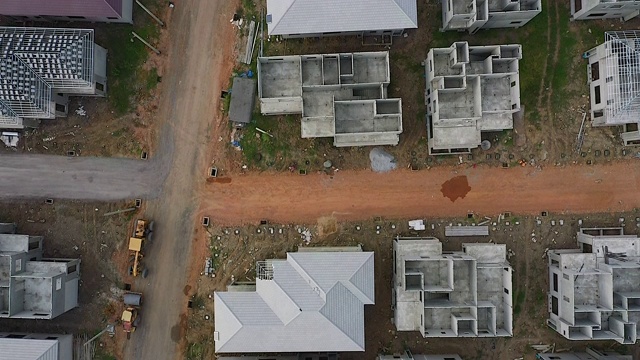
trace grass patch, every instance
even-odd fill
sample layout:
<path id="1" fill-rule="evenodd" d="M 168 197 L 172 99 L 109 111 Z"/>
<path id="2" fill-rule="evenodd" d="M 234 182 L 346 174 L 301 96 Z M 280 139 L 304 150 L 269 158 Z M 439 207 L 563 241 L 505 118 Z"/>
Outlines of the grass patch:
<path id="1" fill-rule="evenodd" d="M 93 358 L 95 360 L 117 360 L 117 359 L 114 355 L 107 353 L 106 353 L 104 349 L 99 347 L 100 346 L 96 346 L 96 350 L 95 354 Z"/>
<path id="2" fill-rule="evenodd" d="M 149 90 L 150 81 L 149 76 L 141 68 L 148 56 L 149 50 L 139 40 L 129 41 L 132 37 L 130 32 L 134 31 L 152 44 L 157 40 L 160 31 L 159 26 L 145 13 L 136 5 L 134 11 L 135 25 L 122 24 L 116 27 L 104 28 L 97 40 L 98 43 L 109 51 L 107 64 L 109 77 L 108 98 L 116 115 L 122 115 L 130 111 L 135 98 L 143 90 Z M 146 6 L 153 11 L 159 7 L 160 1 L 154 0 Z M 150 72 L 155 74 L 154 80 L 157 84 L 157 69 Z"/>
<path id="3" fill-rule="evenodd" d="M 514 315 L 516 315 L 516 316 L 521 312 L 523 303 L 524 303 L 525 297 L 525 291 L 521 289 L 516 292 L 515 301 L 515 305 L 513 309 Z"/>
<path id="4" fill-rule="evenodd" d="M 152 68 L 151 70 L 147 72 L 146 87 L 147 91 L 153 90 L 153 89 L 157 87 L 158 81 L 159 76 L 156 68 Z"/>
<path id="5" fill-rule="evenodd" d="M 199 343 L 190 343 L 188 345 L 186 357 L 187 360 L 203 360 L 204 358 L 204 345 Z"/>
<path id="6" fill-rule="evenodd" d="M 291 147 L 290 143 L 293 136 L 300 136 L 285 130 L 292 128 L 296 120 L 294 116 L 289 115 L 281 118 L 276 118 L 263 115 L 259 112 L 255 112 L 251 123 L 247 125 L 243 131 L 243 136 L 240 142 L 245 160 L 252 165 L 264 165 L 268 167 L 273 165 L 279 157 L 287 158 Z M 263 133 L 257 129 L 265 131 L 272 136 Z"/>

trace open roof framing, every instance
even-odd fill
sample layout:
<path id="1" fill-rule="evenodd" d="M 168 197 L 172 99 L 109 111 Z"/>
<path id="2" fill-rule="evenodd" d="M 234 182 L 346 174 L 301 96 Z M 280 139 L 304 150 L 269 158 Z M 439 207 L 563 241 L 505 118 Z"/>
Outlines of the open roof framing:
<path id="1" fill-rule="evenodd" d="M 90 29 L 66 29 L 11 27 L 0 27 L 0 124 L 16 123 L 21 118 L 55 118 L 55 105 L 52 99 L 53 88 L 58 93 L 94 94 L 94 31 Z"/>

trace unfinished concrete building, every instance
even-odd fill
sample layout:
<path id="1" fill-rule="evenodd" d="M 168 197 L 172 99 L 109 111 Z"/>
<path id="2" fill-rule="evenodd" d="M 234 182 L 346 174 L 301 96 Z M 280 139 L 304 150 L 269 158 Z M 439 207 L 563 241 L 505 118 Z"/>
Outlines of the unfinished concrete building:
<path id="1" fill-rule="evenodd" d="M 107 51 L 94 43 L 94 29 L 60 29 L 46 28 L 0 27 L 0 128 L 21 129 L 26 126 L 36 126 L 41 119 L 53 119 L 59 116 L 65 116 L 68 110 L 69 96 L 84 95 L 103 96 L 106 92 L 106 67 Z"/>
<path id="2" fill-rule="evenodd" d="M 640 31 L 620 31 L 618 32 L 606 32 L 604 43 L 588 51 L 584 55 L 588 60 L 588 82 L 590 90 L 590 116 L 593 126 L 622 126 L 625 130 L 621 135 L 625 145 L 640 145 L 640 133 L 638 126 L 640 119 Z"/>
<path id="3" fill-rule="evenodd" d="M 385 355 L 379 355 L 376 360 L 463 360 L 459 355 L 450 354 L 444 355 L 414 355 L 406 350 L 403 354 Z"/>
<path id="4" fill-rule="evenodd" d="M 467 31 L 472 34 L 481 29 L 500 28 L 518 28 L 526 24 L 536 16 L 541 13 L 542 7 L 542 0 L 444 0 L 442 3 L 442 31 L 452 30 L 463 31 Z"/>
<path id="5" fill-rule="evenodd" d="M 629 355 L 622 355 L 616 352 L 610 351 L 600 351 L 588 348 L 583 352 L 561 353 L 540 353 L 535 357 L 539 360 L 633 360 L 633 356 Z"/>
<path id="6" fill-rule="evenodd" d="M 6 333 L 0 333 L 0 359 L 23 360 L 73 360 L 73 335 L 49 334 Z"/>
<path id="7" fill-rule="evenodd" d="M 640 1 L 636 0 L 571 0 L 571 20 L 586 20 L 612 18 L 616 18 L 625 21 L 632 19 L 640 14 Z"/>
<path id="8" fill-rule="evenodd" d="M 512 336 L 512 268 L 508 262 L 506 245 L 489 243 L 464 243 L 461 252 L 443 252 L 441 243 L 437 238 L 426 237 L 424 238 L 396 238 L 393 244 L 394 268 L 394 288 L 393 292 L 394 322 L 398 331 L 420 331 L 424 338 L 439 337 L 495 337 Z"/>
<path id="9" fill-rule="evenodd" d="M 427 131 L 430 154 L 438 155 L 445 154 L 468 153 L 481 144 L 481 133 L 500 131 L 513 128 L 513 115 L 520 111 L 519 61 L 522 57 L 522 45 L 469 46 L 467 42 L 456 42 L 447 48 L 434 48 L 430 50 L 425 61 L 426 81 Z"/>
<path id="10" fill-rule="evenodd" d="M 552 250 L 548 252 L 550 290 L 548 296 L 548 307 L 550 316 L 547 322 L 549 326 L 569 340 L 614 340 L 622 344 L 634 344 L 637 339 L 638 328 L 640 324 L 640 239 L 634 235 L 624 235 L 623 228 L 581 228 L 577 235 L 578 249 Z"/>
<path id="11" fill-rule="evenodd" d="M 418 16 L 416 0 L 354 0 L 346 1 L 324 0 L 268 0 L 266 18 L 269 36 L 278 35 L 287 38 L 314 37 L 345 35 L 400 35 L 404 30 L 417 28 L 417 20 Z"/>
<path id="12" fill-rule="evenodd" d="M 214 338 L 216 352 L 241 354 L 287 353 L 365 351 L 364 324 L 364 305 L 374 304 L 374 252 L 363 252 L 360 247 L 319 248 L 299 248 L 297 252 L 289 252 L 284 260 L 272 259 L 258 262 L 256 266 L 256 280 L 254 284 L 230 285 L 227 292 L 214 292 L 215 324 Z"/>
<path id="13" fill-rule="evenodd" d="M 0 234 L 0 318 L 51 319 L 78 306 L 78 292 L 80 259 L 50 259 L 42 258 L 43 251 L 42 247 L 43 237 L 14 234 Z"/>
<path id="14" fill-rule="evenodd" d="M 261 112 L 266 115 L 295 114 L 302 114 L 301 134 L 303 138 L 333 137 L 335 147 L 379 145 L 397 145 L 402 128 L 402 108 L 401 99 L 387 99 L 387 88 L 390 82 L 389 59 L 389 52 L 366 52 L 364 53 L 351 53 L 270 57 L 259 57 L 258 62 L 258 89 Z"/>

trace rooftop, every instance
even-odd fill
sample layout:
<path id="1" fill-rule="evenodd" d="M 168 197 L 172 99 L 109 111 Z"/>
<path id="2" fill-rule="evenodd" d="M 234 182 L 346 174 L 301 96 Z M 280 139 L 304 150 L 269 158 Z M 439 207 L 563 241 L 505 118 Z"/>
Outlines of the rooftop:
<path id="1" fill-rule="evenodd" d="M 246 124 L 250 122 L 252 117 L 255 102 L 256 90 L 256 80 L 248 78 L 236 77 L 233 80 L 233 84 L 231 94 L 231 99 L 229 109 L 229 119 L 234 122 Z"/>
<path id="2" fill-rule="evenodd" d="M 372 252 L 352 251 L 336 252 L 335 248 L 328 252 L 318 251 L 287 253 L 287 260 L 267 260 L 258 263 L 255 291 L 239 291 L 215 292 L 215 344 L 217 353 L 266 353 L 364 351 L 364 305 L 374 303 L 374 258 Z"/>
<path id="3" fill-rule="evenodd" d="M 0 3 L 0 14 L 12 16 L 59 16 L 63 17 L 70 16 L 95 17 L 116 17 L 122 15 L 123 5 L 123 0 L 31 0 L 27 1 L 21 0 L 2 0 Z"/>
<path id="4" fill-rule="evenodd" d="M 416 0 L 353 0 L 349 1 L 335 0 L 267 0 L 267 7 L 268 35 L 287 35 L 374 31 L 379 30 L 397 30 L 417 28 L 417 7 Z"/>

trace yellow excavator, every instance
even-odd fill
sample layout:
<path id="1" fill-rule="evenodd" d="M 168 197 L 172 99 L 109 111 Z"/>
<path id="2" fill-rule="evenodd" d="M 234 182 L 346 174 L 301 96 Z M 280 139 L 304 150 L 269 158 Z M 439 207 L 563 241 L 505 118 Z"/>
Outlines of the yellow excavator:
<path id="1" fill-rule="evenodd" d="M 148 274 L 148 270 L 144 265 L 142 260 L 144 256 L 142 252 L 146 242 L 150 242 L 153 234 L 153 228 L 154 222 L 142 219 L 137 219 L 134 228 L 133 235 L 129 240 L 130 261 L 129 274 L 135 277 L 141 274 L 143 278 L 146 278 Z"/>

